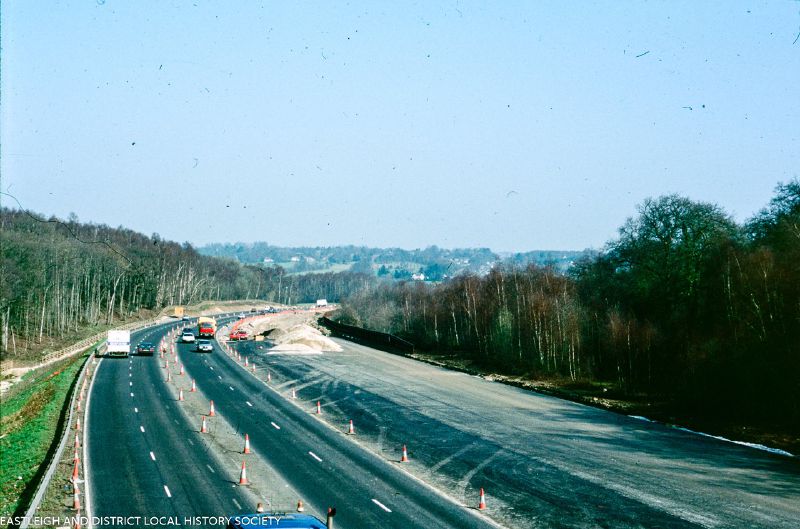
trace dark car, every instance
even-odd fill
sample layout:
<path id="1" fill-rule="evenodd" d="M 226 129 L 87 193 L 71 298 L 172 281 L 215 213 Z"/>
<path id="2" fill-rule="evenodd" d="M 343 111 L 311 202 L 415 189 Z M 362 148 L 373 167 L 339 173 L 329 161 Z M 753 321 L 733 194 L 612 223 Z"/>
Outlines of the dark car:
<path id="1" fill-rule="evenodd" d="M 136 351 L 138 355 L 153 355 L 155 351 L 155 345 L 149 342 L 140 342 L 137 347 Z"/>

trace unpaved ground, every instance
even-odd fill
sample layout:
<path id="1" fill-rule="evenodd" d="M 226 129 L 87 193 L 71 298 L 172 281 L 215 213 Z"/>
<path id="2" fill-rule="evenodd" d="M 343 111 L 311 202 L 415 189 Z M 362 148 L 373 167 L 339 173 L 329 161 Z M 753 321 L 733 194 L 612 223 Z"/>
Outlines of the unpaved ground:
<path id="1" fill-rule="evenodd" d="M 233 324 L 229 330 L 235 327 L 247 331 L 249 336 L 253 337 L 265 335 L 265 346 L 270 346 L 270 353 L 285 352 L 305 353 L 310 354 L 325 352 L 338 352 L 342 350 L 340 346 L 325 335 L 323 330 L 315 323 L 320 314 L 314 311 L 286 311 L 278 313 L 249 318 Z"/>

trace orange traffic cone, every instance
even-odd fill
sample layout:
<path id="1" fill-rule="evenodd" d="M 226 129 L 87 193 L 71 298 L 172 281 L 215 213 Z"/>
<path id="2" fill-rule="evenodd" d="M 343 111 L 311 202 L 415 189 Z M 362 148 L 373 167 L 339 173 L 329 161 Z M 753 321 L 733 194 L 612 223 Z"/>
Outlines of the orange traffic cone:
<path id="1" fill-rule="evenodd" d="M 179 389 L 179 396 L 178 400 L 180 401 L 184 401 L 185 400 L 184 397 L 183 388 Z"/>
<path id="2" fill-rule="evenodd" d="M 317 401 L 317 405 L 316 414 L 321 414 L 321 406 L 320 401 Z"/>
<path id="3" fill-rule="evenodd" d="M 298 511 L 296 512 L 303 512 L 305 509 L 302 500 L 298 500 L 297 506 L 296 510 Z"/>
<path id="4" fill-rule="evenodd" d="M 81 425 L 80 418 L 79 416 L 76 420 L 75 426 L 74 429 L 80 431 L 81 429 Z"/>
<path id="5" fill-rule="evenodd" d="M 212 399 L 210 402 L 210 411 L 208 415 L 211 417 L 212 417 L 216 416 L 214 404 L 214 402 Z"/>
<path id="6" fill-rule="evenodd" d="M 76 411 L 80 412 L 81 410 L 81 401 L 79 398 L 76 405 Z"/>
<path id="7" fill-rule="evenodd" d="M 250 446 L 249 435 L 245 433 L 245 443 L 243 453 L 246 454 L 250 454 L 251 452 Z"/>
<path id="8" fill-rule="evenodd" d="M 403 445 L 402 456 L 400 461 L 403 462 L 408 462 L 409 460 L 408 456 L 407 451 L 406 445 Z"/>
<path id="9" fill-rule="evenodd" d="M 271 373 L 268 369 L 267 378 L 267 382 L 271 382 Z"/>
<path id="10" fill-rule="evenodd" d="M 171 382 L 172 381 L 171 372 L 172 371 L 168 371 L 167 380 L 167 382 Z"/>
<path id="11" fill-rule="evenodd" d="M 239 485 L 248 485 L 249 483 L 247 479 L 245 462 L 243 460 L 240 473 Z"/>
<path id="12" fill-rule="evenodd" d="M 249 367 L 249 364 L 248 359 L 249 358 L 245 357 L 245 361 L 244 365 L 245 367 Z"/>
<path id="13" fill-rule="evenodd" d="M 478 510 L 482 510 L 486 509 L 486 504 L 485 500 L 484 489 L 482 488 L 481 487 L 480 492 Z"/>
<path id="14" fill-rule="evenodd" d="M 200 433 L 208 433 L 207 425 L 205 416 L 202 416 L 202 421 L 201 426 Z"/>
<path id="15" fill-rule="evenodd" d="M 80 502 L 80 491 L 77 484 L 74 484 L 73 489 L 73 507 L 76 511 L 80 510 L 81 507 Z"/>
<path id="16" fill-rule="evenodd" d="M 184 367 L 182 363 L 180 366 L 180 371 L 179 373 L 180 375 L 184 375 Z"/>
<path id="17" fill-rule="evenodd" d="M 77 483 L 79 478 L 79 468 L 80 462 L 79 458 L 76 457 L 74 460 L 74 465 L 70 481 L 73 483 Z"/>
<path id="18" fill-rule="evenodd" d="M 355 435 L 353 420 L 351 419 L 349 422 L 349 428 L 347 433 L 351 435 Z"/>
<path id="19" fill-rule="evenodd" d="M 76 450 L 80 447 L 80 443 L 78 434 L 76 432 L 75 437 L 74 446 Z"/>
<path id="20" fill-rule="evenodd" d="M 192 379 L 192 386 L 190 392 L 196 392 L 196 384 L 195 379 Z"/>
<path id="21" fill-rule="evenodd" d="M 295 388 L 292 388 L 292 392 L 291 397 L 292 399 L 296 399 L 297 397 Z"/>

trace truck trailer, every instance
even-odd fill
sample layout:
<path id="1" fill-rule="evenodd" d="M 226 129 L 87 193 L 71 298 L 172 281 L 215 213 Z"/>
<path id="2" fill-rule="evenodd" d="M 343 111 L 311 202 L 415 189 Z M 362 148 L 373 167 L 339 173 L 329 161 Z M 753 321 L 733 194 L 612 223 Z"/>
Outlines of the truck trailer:
<path id="1" fill-rule="evenodd" d="M 130 330 L 109 330 L 107 335 L 106 352 L 108 356 L 114 356 L 127 357 L 130 353 Z"/>

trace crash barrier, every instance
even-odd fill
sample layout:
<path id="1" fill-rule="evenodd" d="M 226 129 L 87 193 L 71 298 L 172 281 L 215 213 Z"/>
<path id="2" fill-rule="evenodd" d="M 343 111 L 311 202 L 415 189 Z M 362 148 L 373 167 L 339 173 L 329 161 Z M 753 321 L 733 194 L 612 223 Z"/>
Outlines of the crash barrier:
<path id="1" fill-rule="evenodd" d="M 391 334 L 357 327 L 336 322 L 326 317 L 319 318 L 319 323 L 329 329 L 335 335 L 356 342 L 389 352 L 405 354 L 413 354 L 415 349 L 414 344 L 408 341 Z"/>

